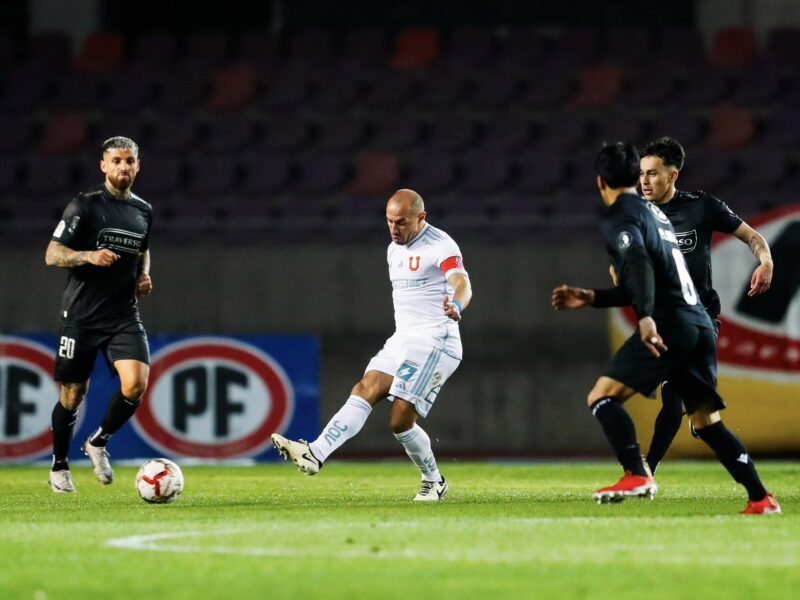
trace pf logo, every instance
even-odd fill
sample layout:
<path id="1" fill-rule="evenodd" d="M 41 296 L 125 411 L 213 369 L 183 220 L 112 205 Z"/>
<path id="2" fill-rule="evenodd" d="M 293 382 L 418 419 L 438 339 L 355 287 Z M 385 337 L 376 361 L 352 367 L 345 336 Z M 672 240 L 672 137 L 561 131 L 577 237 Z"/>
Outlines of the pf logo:
<path id="1" fill-rule="evenodd" d="M 59 394 L 58 386 L 52 379 L 54 359 L 52 350 L 28 340 L 16 337 L 0 336 L 0 461 L 13 461 L 31 459 L 51 451 L 51 413 Z"/>
<path id="2" fill-rule="evenodd" d="M 142 436 L 155 447 L 165 452 L 184 456 L 222 459 L 257 455 L 268 445 L 270 433 L 283 428 L 293 412 L 294 394 L 289 379 L 279 365 L 261 350 L 239 341 L 222 338 L 196 338 L 185 342 L 168 345 L 153 356 L 149 388 L 142 404 L 135 414 L 134 424 Z"/>

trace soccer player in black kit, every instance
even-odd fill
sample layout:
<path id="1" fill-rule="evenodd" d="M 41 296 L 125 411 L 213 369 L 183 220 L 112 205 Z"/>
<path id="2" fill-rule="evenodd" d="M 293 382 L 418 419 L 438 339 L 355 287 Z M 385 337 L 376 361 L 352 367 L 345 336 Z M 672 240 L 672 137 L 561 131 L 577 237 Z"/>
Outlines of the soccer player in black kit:
<path id="1" fill-rule="evenodd" d="M 113 475 L 106 446 L 109 439 L 134 413 L 146 390 L 149 372 L 149 349 L 145 330 L 139 317 L 137 297 L 151 294 L 153 287 L 149 274 L 150 258 L 148 247 L 152 218 L 152 206 L 130 191 L 140 168 L 137 144 L 129 138 L 115 137 L 103 142 L 100 169 L 105 175 L 105 183 L 87 192 L 79 193 L 67 206 L 46 250 L 46 265 L 70 269 L 63 297 L 54 378 L 61 383 L 60 397 L 52 412 L 53 460 L 49 481 L 52 490 L 57 493 L 74 492 L 67 457 L 79 406 L 85 398 L 97 352 L 102 351 L 111 370 L 120 377 L 120 390 L 112 396 L 100 426 L 83 444 L 82 451 L 90 458 L 96 478 L 103 484 L 112 484 Z"/>
<path id="2" fill-rule="evenodd" d="M 637 392 L 647 396 L 662 381 L 670 381 L 684 401 L 692 423 L 701 439 L 710 447 L 735 480 L 746 488 L 749 498 L 745 514 L 772 514 L 781 512 L 775 497 L 766 491 L 744 446 L 722 423 L 719 412 L 725 406 L 716 389 L 716 351 L 714 327 L 700 300 L 690 276 L 673 227 L 658 207 L 637 195 L 635 187 L 639 177 L 639 155 L 633 145 L 618 143 L 602 148 L 596 159 L 597 183 L 606 208 L 601 221 L 601 228 L 611 263 L 619 276 L 620 286 L 611 290 L 582 290 L 586 296 L 573 293 L 576 288 L 561 286 L 553 291 L 552 303 L 556 309 L 632 304 L 638 319 L 638 329 L 615 354 L 589 394 L 587 401 L 592 413 L 600 423 L 625 472 L 617 484 L 595 491 L 593 497 L 598 503 L 617 502 L 629 497 L 655 497 L 657 486 L 639 448 L 633 423 L 622 404 Z"/>
<path id="3" fill-rule="evenodd" d="M 746 244 L 759 262 L 751 277 L 749 296 L 760 295 L 769 289 L 772 280 L 773 262 L 767 241 L 720 200 L 702 191 L 688 192 L 676 189 L 676 182 L 685 160 L 685 152 L 680 143 L 669 137 L 662 137 L 647 145 L 641 154 L 639 183 L 644 197 L 658 206 L 671 222 L 700 299 L 719 332 L 720 323 L 718 319 L 721 309 L 719 296 L 713 288 L 711 262 L 711 240 L 714 231 L 733 235 Z M 646 459 L 653 474 L 678 432 L 683 414 L 683 401 L 668 380 L 662 383 L 662 408 L 656 418 L 653 437 Z"/>

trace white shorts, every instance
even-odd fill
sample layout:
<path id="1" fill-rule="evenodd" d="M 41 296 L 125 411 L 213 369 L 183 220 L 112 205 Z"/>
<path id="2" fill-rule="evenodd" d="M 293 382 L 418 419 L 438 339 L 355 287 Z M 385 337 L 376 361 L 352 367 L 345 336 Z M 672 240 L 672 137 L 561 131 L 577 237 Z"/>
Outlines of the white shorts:
<path id="1" fill-rule="evenodd" d="M 385 345 L 370 361 L 364 372 L 379 371 L 393 376 L 389 399 L 400 398 L 414 404 L 416 412 L 422 417 L 426 417 L 443 385 L 460 364 L 460 340 L 449 338 L 447 345 L 442 338 L 428 338 L 396 333 L 386 341 Z"/>

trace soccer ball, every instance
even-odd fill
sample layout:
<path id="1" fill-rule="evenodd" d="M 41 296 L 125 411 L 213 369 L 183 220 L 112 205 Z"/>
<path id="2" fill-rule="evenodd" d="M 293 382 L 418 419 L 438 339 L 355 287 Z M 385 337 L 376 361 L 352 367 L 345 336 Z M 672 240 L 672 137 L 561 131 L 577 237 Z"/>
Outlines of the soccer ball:
<path id="1" fill-rule="evenodd" d="M 170 503 L 180 496 L 184 486 L 183 474 L 177 464 L 165 458 L 157 458 L 149 460 L 142 465 L 136 474 L 135 483 L 136 490 L 141 498 L 148 503 Z"/>

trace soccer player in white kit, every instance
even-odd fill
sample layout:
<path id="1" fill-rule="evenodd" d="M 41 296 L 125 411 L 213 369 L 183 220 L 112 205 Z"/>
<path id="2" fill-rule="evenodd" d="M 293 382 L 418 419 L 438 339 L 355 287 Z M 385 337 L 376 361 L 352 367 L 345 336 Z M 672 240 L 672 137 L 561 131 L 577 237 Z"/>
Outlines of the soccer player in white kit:
<path id="1" fill-rule="evenodd" d="M 308 475 L 315 475 L 332 453 L 360 431 L 374 406 L 386 397 L 391 401 L 390 428 L 420 472 L 422 483 L 414 501 L 439 501 L 446 495 L 449 486 L 437 467 L 429 436 L 416 422 L 419 416 L 426 417 L 445 382 L 461 363 L 462 351 L 458 323 L 472 296 L 471 286 L 457 243 L 444 232 L 427 223 L 423 200 L 414 190 L 400 189 L 389 200 L 385 211 L 391 240 L 387 252 L 387 261 L 392 285 L 396 330 L 383 347 L 370 361 L 361 380 L 353 387 L 349 398 L 312 443 L 290 440 L 276 433 L 272 435 L 272 443 L 284 459 L 293 461 L 299 470 Z"/>

